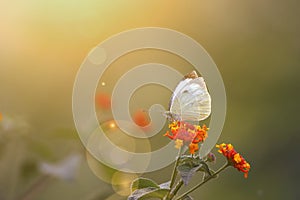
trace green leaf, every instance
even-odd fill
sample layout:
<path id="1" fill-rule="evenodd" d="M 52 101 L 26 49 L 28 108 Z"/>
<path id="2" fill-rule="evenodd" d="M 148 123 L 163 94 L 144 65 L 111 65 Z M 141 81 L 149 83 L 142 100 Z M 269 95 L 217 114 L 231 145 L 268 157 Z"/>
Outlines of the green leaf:
<path id="1" fill-rule="evenodd" d="M 160 188 L 160 186 L 156 183 L 150 179 L 144 178 L 138 178 L 134 180 L 131 185 L 131 190 L 132 194 L 135 190 L 139 189 L 148 188 Z"/>
<path id="2" fill-rule="evenodd" d="M 182 164 L 189 164 L 195 167 L 200 165 L 202 161 L 203 162 L 204 162 L 199 156 L 193 157 L 195 156 L 188 155 L 184 155 L 180 157 L 180 159 L 179 163 Z"/>
<path id="3" fill-rule="evenodd" d="M 167 189 L 158 189 L 156 190 L 146 194 L 140 198 L 139 199 L 139 200 L 143 200 L 151 198 L 155 198 L 154 199 L 156 198 L 163 199 L 167 194 L 169 190 Z"/>
<path id="4" fill-rule="evenodd" d="M 208 174 L 209 175 L 211 175 L 210 170 L 207 164 L 198 156 L 197 157 L 191 156 L 182 156 L 180 160 L 180 163 L 177 169 L 185 185 L 187 185 L 188 184 L 190 180 L 197 171 L 202 171 Z"/>
<path id="5" fill-rule="evenodd" d="M 161 189 L 170 189 L 170 185 L 171 181 L 169 181 L 164 183 L 163 183 L 159 185 Z"/>
<path id="6" fill-rule="evenodd" d="M 167 194 L 169 190 L 170 189 L 159 189 L 151 187 L 147 187 L 149 188 L 138 189 L 133 192 L 128 198 L 128 200 L 141 200 L 158 199 L 163 199 Z"/>
<path id="7" fill-rule="evenodd" d="M 194 167 L 194 166 L 187 163 L 188 164 L 183 164 L 178 166 L 177 169 L 178 170 L 182 180 L 183 180 L 184 185 L 187 185 L 188 184 L 190 180 L 193 176 L 199 169 L 201 166 L 201 165 Z"/>
<path id="8" fill-rule="evenodd" d="M 147 195 L 145 194 L 150 193 L 156 190 L 156 188 L 154 188 L 148 187 L 150 188 L 136 189 L 128 198 L 128 200 L 137 200 L 144 195 Z"/>
<path id="9" fill-rule="evenodd" d="M 199 168 L 199 171 L 203 171 L 207 173 L 205 174 L 208 174 L 210 177 L 212 175 L 211 170 L 210 170 L 208 165 L 203 161 L 199 162 L 201 163 L 201 168 Z"/>
<path id="10" fill-rule="evenodd" d="M 197 159 L 198 158 L 193 157 L 190 155 L 184 155 L 182 156 L 181 156 L 179 161 L 179 165 L 182 164 L 187 164 L 194 165 Z"/>

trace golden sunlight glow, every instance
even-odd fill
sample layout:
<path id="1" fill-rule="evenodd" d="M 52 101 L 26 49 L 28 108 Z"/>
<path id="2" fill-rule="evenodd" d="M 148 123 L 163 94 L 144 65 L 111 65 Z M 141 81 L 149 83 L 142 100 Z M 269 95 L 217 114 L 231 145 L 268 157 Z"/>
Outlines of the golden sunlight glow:
<path id="1" fill-rule="evenodd" d="M 115 128 L 116 126 L 117 125 L 113 122 L 112 121 L 109 125 L 110 128 Z"/>

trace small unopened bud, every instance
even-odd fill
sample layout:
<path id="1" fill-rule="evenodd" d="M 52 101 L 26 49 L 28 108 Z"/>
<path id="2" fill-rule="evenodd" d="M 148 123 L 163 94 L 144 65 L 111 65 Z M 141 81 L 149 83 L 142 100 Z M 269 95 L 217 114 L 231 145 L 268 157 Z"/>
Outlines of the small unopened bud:
<path id="1" fill-rule="evenodd" d="M 215 162 L 216 160 L 216 156 L 211 152 L 209 153 L 208 153 L 207 157 L 207 161 L 210 162 Z"/>

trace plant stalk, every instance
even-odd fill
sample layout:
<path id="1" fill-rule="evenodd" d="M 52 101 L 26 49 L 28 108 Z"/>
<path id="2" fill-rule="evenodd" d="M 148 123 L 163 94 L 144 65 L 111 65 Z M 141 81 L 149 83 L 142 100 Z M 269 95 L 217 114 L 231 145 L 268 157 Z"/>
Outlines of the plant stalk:
<path id="1" fill-rule="evenodd" d="M 183 180 L 181 179 L 176 185 L 174 189 L 169 195 L 168 199 L 170 200 L 174 199 L 173 198 L 177 193 L 183 184 Z"/>
<path id="2" fill-rule="evenodd" d="M 231 165 L 228 163 L 227 163 L 223 166 L 217 171 L 212 175 L 210 176 L 202 182 L 192 188 L 178 197 L 176 200 L 180 200 L 181 199 L 190 193 L 194 191 L 201 186 L 210 180 L 218 174 L 224 170 L 229 166 Z"/>
<path id="3" fill-rule="evenodd" d="M 178 152 L 178 155 L 176 159 L 172 174 L 171 176 L 170 189 L 166 196 L 166 199 L 169 200 L 170 193 L 175 181 L 177 174 L 177 166 L 178 166 L 181 154 L 182 148 L 180 148 Z"/>

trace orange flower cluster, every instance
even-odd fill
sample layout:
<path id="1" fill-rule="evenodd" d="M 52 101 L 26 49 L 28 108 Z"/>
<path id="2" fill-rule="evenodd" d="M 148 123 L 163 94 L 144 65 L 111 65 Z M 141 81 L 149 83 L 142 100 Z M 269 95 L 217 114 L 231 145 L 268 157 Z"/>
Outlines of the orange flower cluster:
<path id="1" fill-rule="evenodd" d="M 234 145 L 228 144 L 223 143 L 219 145 L 216 145 L 217 148 L 219 148 L 218 152 L 222 153 L 227 159 L 230 164 L 234 167 L 240 171 L 241 171 L 244 173 L 244 177 L 246 178 L 248 177 L 248 173 L 250 169 L 250 164 L 238 153 L 236 151 L 233 146 Z"/>
<path id="2" fill-rule="evenodd" d="M 203 142 L 207 137 L 207 133 L 208 129 L 205 124 L 204 126 L 203 124 L 202 128 L 198 125 L 193 125 L 186 122 L 180 121 L 175 121 L 168 125 L 171 130 L 171 132 L 167 131 L 165 135 L 163 136 L 166 136 L 175 141 L 176 146 L 174 147 L 179 148 L 185 144 L 190 146 L 189 147 L 190 153 L 193 154 L 198 150 L 199 150 L 199 146 L 198 144 L 199 142 Z"/>

